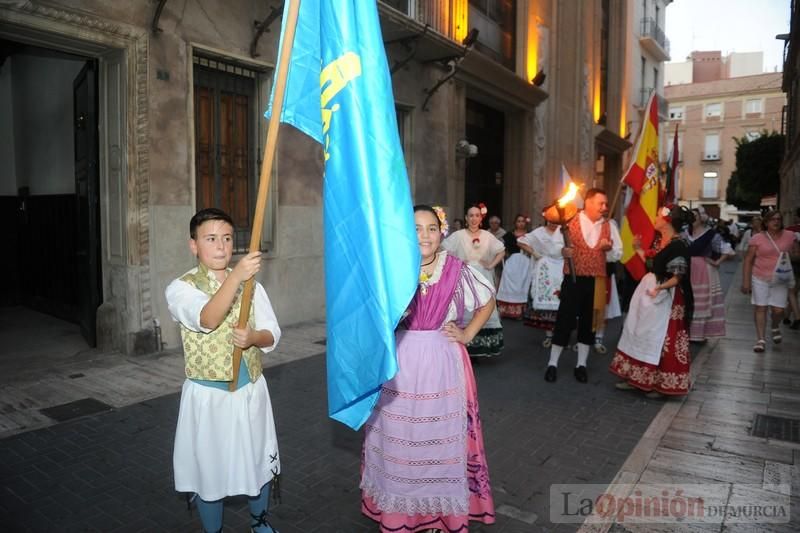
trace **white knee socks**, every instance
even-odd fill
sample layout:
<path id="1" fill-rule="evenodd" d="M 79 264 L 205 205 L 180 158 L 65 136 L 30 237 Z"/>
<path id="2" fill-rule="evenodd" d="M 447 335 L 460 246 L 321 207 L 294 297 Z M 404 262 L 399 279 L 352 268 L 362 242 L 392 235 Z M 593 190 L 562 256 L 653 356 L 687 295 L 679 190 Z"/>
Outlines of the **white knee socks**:
<path id="1" fill-rule="evenodd" d="M 582 366 L 586 367 L 588 358 L 590 346 L 587 344 L 577 343 L 578 353 L 577 367 Z M 564 347 L 553 344 L 551 347 L 550 359 L 547 366 L 558 366 L 558 362 L 563 349 Z"/>
<path id="2" fill-rule="evenodd" d="M 586 366 L 589 353 L 590 346 L 587 344 L 579 343 L 577 344 L 578 350 L 578 359 L 576 367 Z"/>
<path id="3" fill-rule="evenodd" d="M 551 349 L 550 359 L 548 365 L 549 366 L 553 366 L 557 367 L 558 365 L 559 358 L 564 347 L 552 344 Z"/>

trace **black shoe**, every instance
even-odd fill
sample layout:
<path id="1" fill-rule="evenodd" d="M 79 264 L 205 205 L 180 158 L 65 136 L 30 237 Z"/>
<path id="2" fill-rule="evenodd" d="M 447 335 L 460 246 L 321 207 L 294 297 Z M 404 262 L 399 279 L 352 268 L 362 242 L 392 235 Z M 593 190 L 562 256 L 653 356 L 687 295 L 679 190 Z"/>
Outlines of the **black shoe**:
<path id="1" fill-rule="evenodd" d="M 784 318 L 782 322 L 784 325 L 788 325 L 792 322 L 790 318 L 786 317 L 787 318 Z"/>
<path id="2" fill-rule="evenodd" d="M 800 320 L 794 320 L 790 326 L 789 329 L 793 330 L 797 330 L 800 329 Z"/>
<path id="3" fill-rule="evenodd" d="M 251 524 L 250 533 L 256 533 L 258 528 L 267 528 L 274 533 L 279 533 L 271 525 L 267 519 L 268 513 L 265 509 L 260 515 L 256 515 L 249 513 L 253 521 Z"/>
<path id="4" fill-rule="evenodd" d="M 554 366 L 550 365 L 549 367 L 548 365 L 544 378 L 546 382 L 555 382 L 557 378 L 557 368 Z"/>
<path id="5" fill-rule="evenodd" d="M 588 379 L 587 371 L 585 366 L 579 366 L 574 369 L 574 375 L 576 380 L 581 383 L 587 383 Z"/>

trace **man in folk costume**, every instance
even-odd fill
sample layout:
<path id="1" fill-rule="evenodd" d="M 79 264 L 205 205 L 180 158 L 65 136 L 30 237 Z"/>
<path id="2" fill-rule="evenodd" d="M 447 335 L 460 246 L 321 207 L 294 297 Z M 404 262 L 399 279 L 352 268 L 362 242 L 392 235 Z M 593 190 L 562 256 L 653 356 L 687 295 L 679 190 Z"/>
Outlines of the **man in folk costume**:
<path id="1" fill-rule="evenodd" d="M 253 533 L 275 533 L 267 518 L 271 488 L 280 472 L 280 461 L 270 396 L 262 370 L 262 354 L 271 352 L 280 340 L 281 332 L 269 299 L 262 285 L 256 282 L 249 322 L 244 328 L 238 328 L 236 322 L 242 303 L 242 285 L 260 270 L 261 252 L 252 252 L 241 258 L 232 269 L 229 265 L 232 258 L 234 225 L 230 215 L 216 208 L 205 208 L 196 213 L 190 221 L 190 249 L 197 258 L 198 266 L 171 282 L 165 291 L 168 308 L 174 320 L 180 324 L 187 380 L 183 383 L 173 454 L 175 489 L 188 495 L 196 503 L 204 532 L 223 532 L 223 499 L 228 496 L 247 495 Z M 231 355 L 235 345 L 243 350 L 237 379 L 234 373 Z"/>
<path id="2" fill-rule="evenodd" d="M 595 342 L 595 332 L 604 324 L 606 301 L 606 259 L 619 260 L 622 255 L 622 242 L 618 229 L 604 218 L 609 206 L 606 193 L 602 189 L 592 188 L 586 192 L 583 210 L 567 224 L 566 229 L 569 245 L 562 248 L 562 255 L 569 261 L 565 261 L 565 275 L 561 286 L 560 301 L 555 325 L 548 366 L 545 375 L 545 381 L 556 382 L 558 361 L 564 347 L 568 345 L 571 332 L 577 328 L 577 343 L 578 359 L 574 374 L 577 381 L 585 383 L 589 380 L 586 367 L 590 346 Z M 569 268 L 575 268 L 575 282 L 570 274 Z"/>

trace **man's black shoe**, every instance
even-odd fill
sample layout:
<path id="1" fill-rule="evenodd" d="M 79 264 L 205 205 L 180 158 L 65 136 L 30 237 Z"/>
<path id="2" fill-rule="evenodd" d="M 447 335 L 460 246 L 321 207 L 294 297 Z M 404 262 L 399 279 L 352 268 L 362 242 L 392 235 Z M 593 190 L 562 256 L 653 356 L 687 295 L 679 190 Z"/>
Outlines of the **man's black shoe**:
<path id="1" fill-rule="evenodd" d="M 576 380 L 581 383 L 587 383 L 588 379 L 587 371 L 585 366 L 577 366 L 574 371 L 574 375 Z"/>
<path id="2" fill-rule="evenodd" d="M 555 382 L 557 378 L 557 368 L 554 366 L 550 365 L 549 367 L 548 365 L 544 378 L 546 382 Z"/>

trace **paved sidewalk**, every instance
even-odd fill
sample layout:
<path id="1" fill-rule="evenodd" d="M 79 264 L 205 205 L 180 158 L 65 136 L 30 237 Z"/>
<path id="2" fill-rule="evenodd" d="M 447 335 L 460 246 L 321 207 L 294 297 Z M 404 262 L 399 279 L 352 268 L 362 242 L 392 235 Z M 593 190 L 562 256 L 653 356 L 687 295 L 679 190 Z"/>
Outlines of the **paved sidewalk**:
<path id="1" fill-rule="evenodd" d="M 0 325 L 4 326 L 0 338 L 0 439 L 23 432 L 50 426 L 58 422 L 44 414 L 41 410 L 90 397 L 113 408 L 119 408 L 179 391 L 185 378 L 182 352 L 175 348 L 161 353 L 138 356 L 128 356 L 118 353 L 102 353 L 98 350 L 85 348 L 77 326 L 24 308 L 0 309 Z M 264 367 L 269 368 L 322 353 L 325 349 L 325 322 L 313 321 L 284 328 L 279 349 L 264 357 Z"/>
<path id="2" fill-rule="evenodd" d="M 751 350 L 756 338 L 750 299 L 739 291 L 741 264 L 726 297 L 727 336 L 710 344 L 693 363 L 693 389 L 685 401 L 669 401 L 652 423 L 609 487 L 609 492 L 619 497 L 630 495 L 632 485 L 647 494 L 647 487 L 656 484 L 708 484 L 707 490 L 701 495 L 709 505 L 725 506 L 728 514 L 723 523 L 683 523 L 634 525 L 630 521 L 609 519 L 592 525 L 587 522 L 580 530 L 584 532 L 721 531 L 752 531 L 795 532 L 800 530 L 800 421 L 800 332 L 782 325 L 784 342 L 778 345 L 769 342 L 765 354 L 756 354 Z M 760 523 L 754 518 L 740 522 L 749 505 L 768 509 L 788 499 L 791 503 L 786 523 Z M 791 419 L 791 423 L 774 434 L 777 438 L 753 436 L 755 415 L 769 415 Z M 795 441 L 785 440 L 793 430 Z"/>

